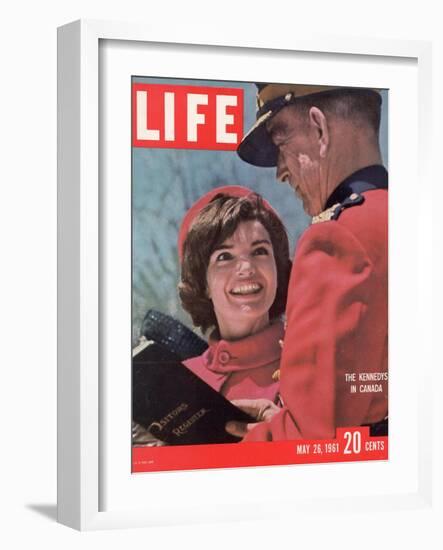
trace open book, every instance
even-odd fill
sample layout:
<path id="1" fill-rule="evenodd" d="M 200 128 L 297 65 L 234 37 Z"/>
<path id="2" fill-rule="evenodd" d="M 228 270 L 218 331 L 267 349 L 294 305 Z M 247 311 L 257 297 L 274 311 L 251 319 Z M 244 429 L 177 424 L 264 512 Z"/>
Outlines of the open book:
<path id="1" fill-rule="evenodd" d="M 250 422 L 254 421 L 251 417 L 239 409 L 199 378 L 184 365 L 178 355 L 159 344 L 148 340 L 134 349 L 132 362 L 133 376 L 132 382 L 133 394 L 133 421 L 141 425 L 159 440 L 169 445 L 186 445 L 235 442 L 240 441 L 225 431 L 225 424 L 231 420 Z"/>

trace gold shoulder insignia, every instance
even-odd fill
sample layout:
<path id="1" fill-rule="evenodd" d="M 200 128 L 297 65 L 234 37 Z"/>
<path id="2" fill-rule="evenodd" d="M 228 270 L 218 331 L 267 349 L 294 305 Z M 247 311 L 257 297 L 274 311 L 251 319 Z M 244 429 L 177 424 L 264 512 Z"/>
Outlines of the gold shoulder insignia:
<path id="1" fill-rule="evenodd" d="M 336 203 L 336 204 L 317 215 L 312 218 L 312 224 L 315 224 L 327 221 L 330 221 L 334 216 L 336 209 L 340 207 L 341 205 L 340 203 Z"/>
<path id="2" fill-rule="evenodd" d="M 364 202 L 364 196 L 357 193 L 353 193 L 348 197 L 341 203 L 337 203 L 312 218 L 312 224 L 314 224 L 332 220 L 337 220 L 343 210 L 350 207 L 359 205 Z"/>

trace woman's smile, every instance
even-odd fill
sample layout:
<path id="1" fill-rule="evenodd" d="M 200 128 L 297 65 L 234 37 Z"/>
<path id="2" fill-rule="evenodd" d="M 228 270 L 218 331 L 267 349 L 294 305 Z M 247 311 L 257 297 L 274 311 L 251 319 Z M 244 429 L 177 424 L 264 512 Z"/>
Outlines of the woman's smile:
<path id="1" fill-rule="evenodd" d="M 236 295 L 246 296 L 249 295 L 255 295 L 257 294 L 263 290 L 263 286 L 261 284 L 257 283 L 251 283 L 247 284 L 243 283 L 242 284 L 234 287 L 230 292 L 231 294 Z"/>

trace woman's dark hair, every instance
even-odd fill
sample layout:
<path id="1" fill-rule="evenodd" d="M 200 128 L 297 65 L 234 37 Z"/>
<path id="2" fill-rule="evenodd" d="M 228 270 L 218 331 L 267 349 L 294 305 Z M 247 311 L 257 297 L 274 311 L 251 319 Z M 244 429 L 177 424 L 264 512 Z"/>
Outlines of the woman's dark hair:
<path id="1" fill-rule="evenodd" d="M 275 299 L 269 311 L 270 319 L 274 319 L 280 316 L 285 310 L 289 278 L 292 264 L 289 257 L 289 246 L 287 234 L 284 225 L 276 214 L 263 203 L 261 196 L 252 193 L 243 197 L 234 197 L 223 194 L 217 194 L 200 212 L 192 223 L 183 245 L 181 280 L 179 284 L 179 295 L 184 309 L 191 315 L 194 325 L 201 328 L 203 334 L 210 327 L 218 327 L 212 302 L 207 295 L 207 273 L 210 257 L 217 246 L 221 245 L 233 234 L 240 223 L 246 221 L 259 221 L 267 231 L 270 237 L 273 248 L 277 272 L 277 289 Z"/>

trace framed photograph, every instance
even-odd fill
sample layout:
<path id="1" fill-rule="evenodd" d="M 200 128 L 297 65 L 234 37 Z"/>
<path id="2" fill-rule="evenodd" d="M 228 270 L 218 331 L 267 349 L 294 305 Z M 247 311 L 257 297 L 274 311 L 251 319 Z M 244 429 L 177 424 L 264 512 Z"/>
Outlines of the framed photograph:
<path id="1" fill-rule="evenodd" d="M 59 28 L 59 96 L 59 244 L 58 499 L 59 521 L 79 530 L 288 516 L 333 510 L 385 515 L 408 507 L 434 519 L 432 457 L 432 347 L 425 319 L 431 317 L 426 272 L 418 266 L 430 264 L 432 251 L 423 242 L 429 219 L 409 212 L 425 212 L 416 187 L 428 178 L 431 52 L 428 43 L 300 37 L 287 42 L 189 43 L 189 36 L 158 36 L 137 25 L 82 21 Z"/>

